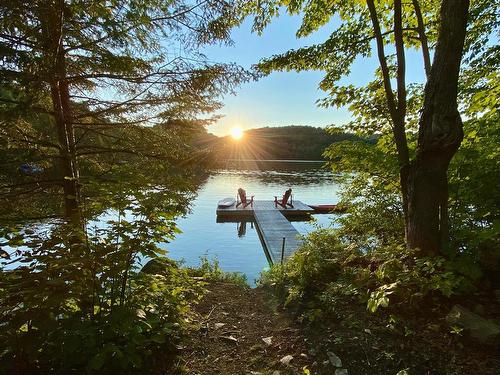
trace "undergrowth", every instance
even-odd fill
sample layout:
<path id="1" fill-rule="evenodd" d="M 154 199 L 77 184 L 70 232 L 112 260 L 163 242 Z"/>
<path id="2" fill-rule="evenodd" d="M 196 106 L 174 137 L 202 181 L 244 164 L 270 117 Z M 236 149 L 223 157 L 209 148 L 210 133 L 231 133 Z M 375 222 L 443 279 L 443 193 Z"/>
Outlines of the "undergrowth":
<path id="1" fill-rule="evenodd" d="M 217 262 L 203 258 L 199 268 L 183 268 L 177 262 L 162 256 L 153 256 L 142 268 L 135 266 L 113 268 L 114 262 L 98 245 L 91 248 L 92 253 L 104 252 L 106 258 L 93 258 L 102 264 L 89 264 L 94 270 L 93 280 L 82 276 L 86 270 L 77 265 L 87 258 L 87 249 L 73 246 L 72 253 L 52 242 L 50 250 L 50 263 L 42 264 L 48 256 L 39 251 L 32 253 L 33 268 L 19 267 L 2 273 L 0 281 L 0 304 L 2 308 L 0 327 L 0 374 L 68 374 L 73 373 L 102 374 L 153 373 L 165 371 L 172 365 L 177 347 L 191 328 L 191 308 L 205 295 L 207 282 L 216 281 L 229 282 L 248 287 L 244 275 L 223 272 Z M 55 248 L 62 252 L 58 262 L 53 261 Z"/>
<path id="2" fill-rule="evenodd" d="M 352 303 L 365 304 L 368 311 L 374 312 L 390 305 L 393 309 L 404 308 L 416 308 L 423 303 L 433 297 L 449 297 L 473 289 L 472 280 L 455 271 L 453 263 L 440 256 L 432 257 L 419 257 L 417 251 L 407 249 L 400 244 L 388 245 L 368 250 L 354 243 L 344 244 L 333 229 L 321 229 L 310 233 L 301 249 L 297 252 L 283 265 L 277 265 L 262 274 L 260 283 L 264 285 L 272 285 L 280 292 L 286 305 L 298 307 L 315 306 L 307 318 L 316 319 L 317 315 L 335 313 L 337 304 Z"/>
<path id="3" fill-rule="evenodd" d="M 346 243 L 335 229 L 321 229 L 308 234 L 303 245 L 284 265 L 275 265 L 261 276 L 260 284 L 273 290 L 286 309 L 301 322 L 315 361 L 321 364 L 318 374 L 333 374 L 327 353 L 333 352 L 341 358 L 349 373 L 370 374 L 468 374 L 473 370 L 478 374 L 491 374 L 498 363 L 480 344 L 470 344 L 460 327 L 448 325 L 445 318 L 453 304 L 475 299 L 478 280 L 470 276 L 475 272 L 460 272 L 464 266 L 456 267 L 457 260 L 451 261 L 441 256 L 431 257 L 421 257 L 418 251 L 408 249 L 400 244 L 387 244 L 369 248 L 358 243 Z"/>
<path id="4" fill-rule="evenodd" d="M 242 287 L 246 288 L 250 287 L 247 281 L 246 275 L 238 272 L 227 272 L 222 270 L 217 259 L 213 259 L 211 262 L 206 256 L 200 257 L 200 265 L 197 267 L 188 269 L 189 274 L 195 277 L 200 277 L 207 281 L 217 281 L 231 283 L 236 284 Z"/>

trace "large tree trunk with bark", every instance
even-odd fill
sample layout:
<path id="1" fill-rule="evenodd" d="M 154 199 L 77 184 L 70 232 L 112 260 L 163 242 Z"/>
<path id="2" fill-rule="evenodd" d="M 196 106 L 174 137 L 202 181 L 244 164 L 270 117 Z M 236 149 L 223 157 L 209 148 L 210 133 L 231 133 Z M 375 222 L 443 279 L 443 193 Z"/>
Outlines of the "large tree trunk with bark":
<path id="1" fill-rule="evenodd" d="M 80 206 L 79 175 L 76 158 L 75 137 L 71 110 L 69 89 L 66 78 L 66 59 L 63 43 L 63 30 L 65 11 L 64 1 L 60 1 L 55 5 L 47 5 L 43 10 L 43 31 L 45 42 L 46 59 L 48 67 L 48 80 L 50 85 L 53 110 L 60 152 L 60 167 L 62 174 L 62 181 L 64 197 L 65 216 L 67 220 L 78 225 L 81 224 Z"/>
<path id="2" fill-rule="evenodd" d="M 459 72 L 465 38 L 469 0 L 443 0 L 440 14 L 441 18 L 439 34 L 433 62 L 425 88 L 424 103 L 419 124 L 418 148 L 415 159 L 410 163 L 408 179 L 408 205 L 407 244 L 409 248 L 417 248 L 426 254 L 436 254 L 447 248 L 448 236 L 448 215 L 447 208 L 448 194 L 447 169 L 452 158 L 458 149 L 463 137 L 462 122 L 457 107 L 457 91 Z"/>

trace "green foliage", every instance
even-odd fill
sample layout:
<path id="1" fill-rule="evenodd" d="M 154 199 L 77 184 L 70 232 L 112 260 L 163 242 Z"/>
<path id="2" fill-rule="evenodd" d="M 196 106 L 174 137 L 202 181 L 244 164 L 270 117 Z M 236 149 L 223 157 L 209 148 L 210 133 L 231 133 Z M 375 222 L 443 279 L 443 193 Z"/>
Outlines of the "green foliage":
<path id="1" fill-rule="evenodd" d="M 327 24 L 333 30 L 326 41 L 290 51 L 264 59 L 256 65 L 256 69 L 266 75 L 274 71 L 303 71 L 314 70 L 324 72 L 324 77 L 319 83 L 320 89 L 327 93 L 327 97 L 317 103 L 322 106 L 347 107 L 354 117 L 347 125 L 347 129 L 372 135 L 376 132 L 392 133 L 393 120 L 388 107 L 381 69 L 379 68 L 372 72 L 373 79 L 363 86 L 345 84 L 340 80 L 350 75 L 353 62 L 369 58 L 374 54 L 374 30 L 366 2 L 354 1 L 293 1 L 270 0 L 266 1 L 241 1 L 238 8 L 239 22 L 247 17 L 254 17 L 254 31 L 261 32 L 282 12 L 302 16 L 302 22 L 296 33 L 297 38 L 309 36 Z M 402 2 L 402 13 L 403 41 L 406 49 L 421 49 L 417 31 L 418 23 L 413 2 Z M 394 5 L 389 2 L 375 2 L 378 21 L 384 31 L 382 39 L 387 49 L 394 48 Z M 423 88 L 420 82 L 408 82 L 406 104 L 406 129 L 411 131 L 415 129 L 421 102 Z M 439 1 L 418 1 L 430 46 L 436 41 L 439 9 Z M 386 51 L 390 78 L 396 78 L 397 64 L 395 56 Z"/>
<path id="2" fill-rule="evenodd" d="M 494 285 L 498 285 L 498 271 L 500 264 L 497 250 L 499 245 L 498 228 L 498 203 L 500 199 L 496 187 L 500 167 L 498 163 L 498 129 L 499 119 L 496 107 L 483 104 L 484 112 L 481 117 L 468 120 L 464 124 L 464 139 L 461 147 L 452 161 L 448 171 L 449 187 L 450 246 L 442 255 L 452 262 L 455 270 L 471 279 L 477 279 L 481 277 Z M 339 236 L 343 241 L 355 243 L 364 248 L 370 249 L 392 243 L 403 244 L 404 228 L 402 204 L 399 194 L 398 168 L 395 149 L 390 135 L 382 134 L 375 145 L 359 142 L 343 142 L 332 144 L 325 152 L 325 157 L 330 160 L 329 166 L 336 172 L 347 174 L 343 182 L 342 203 L 348 207 L 348 214 L 336 219 L 341 225 Z M 410 145 L 414 145 L 414 140 L 410 137 Z M 338 131 L 337 127 L 329 130 Z"/>
<path id="3" fill-rule="evenodd" d="M 464 140 L 460 149 L 451 164 L 449 176 L 450 182 L 449 193 L 451 245 L 462 253 L 468 254 L 475 262 L 480 265 L 487 278 L 494 283 L 499 283 L 498 274 L 500 267 L 500 260 L 498 249 L 500 245 L 499 229 L 500 196 L 497 188 L 500 166 L 498 145 L 500 141 L 498 126 L 500 120 L 497 110 L 493 109 L 488 114 L 477 120 L 471 120 L 464 124 Z M 461 267 L 468 272 L 474 272 L 467 263 L 462 262 Z"/>
<path id="4" fill-rule="evenodd" d="M 498 189 L 494 189 L 498 176 L 498 114 L 494 108 L 480 119 L 467 121 L 464 125 L 465 136 L 462 146 L 450 165 L 449 172 L 450 246 L 442 255 L 454 271 L 472 280 L 481 278 L 495 285 L 498 281 L 499 258 L 497 249 L 499 245 L 498 230 Z M 343 183 L 341 202 L 349 208 L 347 214 L 336 219 L 340 226 L 337 235 L 344 243 L 352 243 L 367 251 L 393 244 L 404 244 L 404 227 L 402 205 L 398 190 L 399 185 L 398 170 L 394 147 L 390 141 L 390 136 L 382 135 L 375 145 L 358 142 L 342 142 L 331 145 L 325 152 L 326 157 L 332 161 L 328 164 L 334 171 L 346 174 Z"/>
<path id="5" fill-rule="evenodd" d="M 9 1 L 1 4 L 0 45 L 5 59 L 0 80 L 21 92 L 11 103 L 11 109 L 24 113 L 52 104 L 46 98 L 48 85 L 54 77 L 54 56 L 61 51 L 68 82 L 72 90 L 73 114 L 84 123 L 93 122 L 132 123 L 136 121 L 155 123 L 159 120 L 180 119 L 194 119 L 198 114 L 212 111 L 221 105 L 215 100 L 221 92 L 230 91 L 246 75 L 239 67 L 229 64 L 212 64 L 197 50 L 200 45 L 218 42 L 228 42 L 229 35 L 226 24 L 212 22 L 230 11 L 230 4 L 223 2 L 204 2 L 144 0 L 140 1 L 116 0 L 111 3 L 79 1 L 65 2 L 47 2 L 33 5 L 31 1 Z M 62 29 L 61 37 L 58 41 L 56 28 L 59 22 Z"/>
<path id="6" fill-rule="evenodd" d="M 378 267 L 375 273 L 376 278 L 379 283 L 390 282 L 381 285 L 375 290 L 371 292 L 368 301 L 367 308 L 374 313 L 380 307 L 387 307 L 389 304 L 389 296 L 393 293 L 399 300 L 412 302 L 415 300 L 419 301 L 436 290 L 443 296 L 448 297 L 461 291 L 459 289 L 467 286 L 465 278 L 453 269 L 453 264 L 445 261 L 443 257 L 433 257 L 417 258 L 415 254 L 413 260 L 409 256 L 412 254 L 405 254 L 405 250 L 399 249 L 403 255 L 403 259 L 398 255 L 393 257 L 391 252 Z"/>
<path id="7" fill-rule="evenodd" d="M 0 361 L 2 370 L 14 373 L 68 373 L 73 372 L 106 373 L 151 371 L 168 365 L 168 357 L 186 324 L 190 305 L 200 297 L 204 284 L 162 257 L 165 253 L 157 244 L 170 241 L 179 232 L 174 221 L 186 212 L 195 190 L 205 176 L 194 168 L 204 169 L 205 153 L 193 151 L 193 135 L 215 118 L 206 115 L 221 106 L 217 99 L 250 76 L 234 65 L 212 64 L 197 50 L 201 44 L 229 40 L 224 24 L 214 24 L 210 21 L 228 11 L 228 4 L 219 2 L 149 1 L 125 1 L 108 3 L 79 1 L 55 2 L 5 1 L 0 6 L 0 49 L 4 58 L 0 70 L 0 154 L 2 166 L 0 176 L 2 203 L 0 297 Z M 66 226 L 61 219 L 61 185 L 69 180 L 79 185 L 81 221 Z M 57 88 L 66 106 L 64 132 L 59 131 L 54 113 L 62 108 L 51 96 Z M 17 168 L 24 162 L 33 162 L 44 169 L 39 175 L 22 175 Z M 70 148 L 73 171 L 69 178 L 60 162 L 69 158 L 62 138 L 75 142 Z M 141 272 L 139 264 L 148 259 L 156 261 L 156 268 L 151 266 Z M 169 48 L 176 45 L 174 56 Z"/>
<path id="8" fill-rule="evenodd" d="M 341 224 L 338 235 L 343 241 L 356 244 L 361 247 L 369 249 L 390 244 L 402 242 L 404 235 L 404 225 L 403 212 L 399 189 L 398 165 L 394 147 L 389 136 L 384 135 L 379 137 L 374 145 L 368 143 L 347 141 L 333 144 L 326 149 L 324 156 L 331 161 L 327 164 L 334 172 L 343 174 L 341 198 L 341 204 L 345 205 L 348 209 L 346 214 L 336 219 L 339 224 Z M 338 131 L 335 127 L 329 131 Z"/>
<path id="9" fill-rule="evenodd" d="M 115 198 L 116 220 L 87 225 L 85 230 L 79 227 L 55 225 L 42 230 L 39 225 L 33 230 L 6 228 L 1 235 L 8 240 L 8 250 L 2 262 L 0 286 L 0 304 L 2 308 L 0 333 L 2 345 L 0 362 L 3 368 L 27 373 L 34 371 L 61 373 L 76 371 L 95 373 L 135 372 L 140 368 L 153 369 L 168 365 L 168 360 L 155 359 L 154 354 L 160 352 L 164 356 L 173 350 L 186 325 L 190 304 L 196 302 L 203 292 L 203 282 L 195 279 L 173 262 L 161 257 L 166 253 L 156 244 L 171 240 L 178 231 L 173 220 L 179 213 L 173 208 L 178 203 L 172 195 L 167 204 L 159 204 L 157 195 L 142 191 L 127 190 L 127 194 Z M 146 259 L 153 259 L 157 267 L 148 266 L 141 272 L 139 263 Z M 171 211 L 160 211 L 167 206 Z"/>
<path id="10" fill-rule="evenodd" d="M 190 275 L 201 278 L 204 280 L 211 281 L 224 282 L 237 284 L 245 288 L 249 287 L 247 282 L 246 275 L 238 272 L 225 272 L 220 268 L 219 263 L 217 259 L 213 259 L 212 262 L 205 256 L 200 258 L 201 262 L 199 267 L 193 268 L 189 268 L 188 271 Z"/>
<path id="11" fill-rule="evenodd" d="M 138 172 L 151 162 L 157 169 L 180 163 L 195 163 L 206 158 L 206 153 L 193 150 L 190 135 L 218 118 L 209 114 L 219 108 L 221 95 L 233 91 L 236 85 L 252 77 L 235 64 L 212 64 L 200 51 L 200 45 L 229 41 L 228 25 L 212 22 L 232 9 L 227 2 L 149 1 L 116 0 L 111 2 L 65 1 L 46 1 L 38 3 L 8 0 L 0 4 L 0 48 L 3 58 L 0 68 L 0 192 L 7 203 L 2 205 L 0 214 L 12 220 L 37 219 L 60 216 L 62 205 L 59 198 L 79 202 L 80 187 L 84 185 L 134 176 L 130 171 L 125 175 L 126 164 L 132 164 Z M 41 174 L 26 176 L 19 172 L 19 164 L 32 162 L 44 169 Z M 62 187 L 76 187 L 72 194 L 62 194 Z M 62 104 L 52 96 L 58 91 Z"/>
<path id="12" fill-rule="evenodd" d="M 333 314 L 341 318 L 342 311 L 349 310 L 349 304 L 365 304 L 370 312 L 375 312 L 381 307 L 389 307 L 393 311 L 413 309 L 424 303 L 428 303 L 430 297 L 435 296 L 448 297 L 462 292 L 471 286 L 470 280 L 461 275 L 453 268 L 453 264 L 442 257 L 419 257 L 417 252 L 408 250 L 404 246 L 387 244 L 369 250 L 354 243 L 343 242 L 337 230 L 323 230 L 310 233 L 301 249 L 283 266 L 275 266 L 262 276 L 261 283 L 269 285 L 276 285 L 285 291 L 285 303 L 303 309 L 305 317 L 314 320 L 325 314 Z"/>
<path id="13" fill-rule="evenodd" d="M 328 24 L 333 31 L 324 42 L 285 52 L 262 60 L 255 66 L 258 71 L 267 75 L 275 71 L 323 71 L 325 76 L 318 85 L 328 96 L 317 103 L 322 106 L 347 107 L 353 116 L 353 120 L 342 126 L 342 130 L 365 136 L 381 136 L 375 148 L 357 143 L 334 144 L 325 153 L 335 171 L 355 173 L 343 199 L 352 206 L 347 221 L 343 220 L 343 232 L 354 242 L 370 242 L 369 246 L 402 241 L 404 224 L 411 228 L 412 215 L 407 215 L 408 223 L 401 222 L 402 204 L 394 187 L 399 187 L 400 193 L 404 198 L 405 212 L 414 212 L 407 207 L 417 207 L 421 201 L 410 202 L 413 196 L 407 192 L 414 182 L 406 177 L 408 168 L 417 165 L 413 156 L 417 150 L 417 126 L 423 104 L 423 85 L 419 82 L 406 82 L 404 70 L 404 55 L 407 50 L 421 49 L 425 56 L 436 44 L 440 22 L 440 1 L 385 2 L 347 1 L 296 1 L 268 0 L 240 2 L 239 21 L 247 17 L 254 18 L 254 31 L 263 32 L 267 25 L 282 12 L 301 16 L 302 22 L 296 33 L 297 38 L 308 36 Z M 466 40 L 463 55 L 459 100 L 462 110 L 471 118 L 471 122 L 490 122 L 490 130 L 498 125 L 497 111 L 499 50 L 498 45 L 498 8 L 492 0 L 470 1 Z M 454 214 L 451 244 L 446 256 L 461 258 L 463 253 L 478 247 L 475 238 L 492 250 L 497 239 L 494 214 L 497 203 L 492 204 L 492 210 L 482 213 L 489 218 L 485 220 L 469 213 L 477 210 L 483 197 L 489 204 L 491 198 L 498 200 L 495 194 L 484 192 L 482 197 L 465 194 L 469 204 L 451 195 L 451 203 L 461 206 Z M 377 53 L 381 65 L 373 73 L 373 79 L 361 87 L 343 83 L 342 79 L 350 75 L 352 64 Z M 488 171 L 478 173 L 489 181 L 488 188 L 492 191 L 496 175 L 490 161 L 476 154 L 475 162 L 484 161 Z M 489 263 L 498 269 L 498 258 L 489 250 L 483 252 Z M 398 14 L 397 4 L 400 8 L 401 44 L 396 43 Z M 419 130 L 419 151 L 424 152 L 421 140 L 425 138 L 422 126 Z M 495 154 L 494 148 L 487 142 L 488 149 L 483 155 Z M 494 143 L 497 139 L 492 133 L 483 131 Z M 477 131 L 466 132 L 466 137 L 476 135 Z M 466 176 L 454 180 L 467 183 Z M 390 87 L 397 80 L 397 92 Z M 440 232 L 447 236 L 447 225 Z M 415 181 L 422 178 L 417 173 Z M 377 46 L 373 41 L 378 35 Z M 434 149 L 430 154 L 440 153 Z M 441 194 L 448 194 L 445 188 Z M 400 172 L 403 180 L 397 177 Z"/>
<path id="14" fill-rule="evenodd" d="M 318 103 L 323 106 L 347 107 L 355 118 L 347 124 L 347 129 L 370 134 L 375 132 L 392 133 L 392 120 L 390 116 L 380 67 L 373 72 L 373 80 L 363 86 L 345 85 L 340 79 L 349 76 L 353 62 L 371 57 L 375 53 L 373 40 L 375 36 L 366 2 L 353 0 L 345 1 L 315 1 L 256 0 L 239 2 L 234 22 L 238 23 L 248 17 L 253 17 L 253 30 L 260 33 L 281 13 L 302 16 L 302 22 L 296 33 L 297 38 L 307 37 L 327 24 L 333 31 L 324 42 L 289 51 L 264 59 L 255 68 L 264 74 L 269 74 L 274 71 L 321 71 L 326 74 L 319 84 L 320 88 L 329 95 Z M 473 0 L 470 5 L 468 29 L 462 69 L 462 84 L 460 97 L 464 106 L 476 109 L 474 113 L 479 113 L 486 102 L 495 103 L 498 83 L 498 36 L 499 22 L 496 6 L 492 0 Z M 397 60 L 388 50 L 394 47 L 394 3 L 381 1 L 375 3 L 378 20 L 383 31 L 382 40 L 387 49 L 385 53 L 391 78 L 396 78 Z M 417 50 L 422 48 L 417 31 L 418 22 L 413 2 L 402 2 L 403 43 L 406 50 Z M 423 96 L 422 82 L 407 82 L 406 114 L 405 123 L 407 136 L 415 131 Z M 439 23 L 439 1 L 418 1 L 427 40 L 431 47 L 436 42 Z"/>

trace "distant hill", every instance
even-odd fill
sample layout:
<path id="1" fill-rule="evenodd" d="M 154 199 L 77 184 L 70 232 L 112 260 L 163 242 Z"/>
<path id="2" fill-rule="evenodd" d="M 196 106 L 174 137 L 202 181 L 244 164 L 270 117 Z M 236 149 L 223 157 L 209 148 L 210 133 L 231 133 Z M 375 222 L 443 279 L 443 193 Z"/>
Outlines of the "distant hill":
<path id="1" fill-rule="evenodd" d="M 210 147 L 217 155 L 217 159 L 237 159 L 300 160 L 323 160 L 322 152 L 332 143 L 347 140 L 362 140 L 357 136 L 349 133 L 329 134 L 323 128 L 306 126 L 294 126 L 274 127 L 267 127 L 249 130 L 245 131 L 243 139 L 236 141 L 229 136 L 216 138 L 208 134 L 204 135 L 200 143 Z"/>

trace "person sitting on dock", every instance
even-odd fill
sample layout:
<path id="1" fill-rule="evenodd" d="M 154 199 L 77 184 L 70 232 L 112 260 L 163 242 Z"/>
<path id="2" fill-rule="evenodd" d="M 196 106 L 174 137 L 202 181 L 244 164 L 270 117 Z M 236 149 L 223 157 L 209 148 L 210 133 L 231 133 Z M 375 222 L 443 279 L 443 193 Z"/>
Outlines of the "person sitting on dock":
<path id="1" fill-rule="evenodd" d="M 252 197 L 249 199 L 247 199 L 246 192 L 244 189 L 240 188 L 238 190 L 238 198 L 236 206 L 237 208 L 240 204 L 244 208 L 246 208 L 249 204 L 252 208 L 253 206 L 253 202 L 254 196 L 250 196 Z"/>
<path id="2" fill-rule="evenodd" d="M 280 200 L 279 200 L 276 195 L 274 200 L 275 206 L 276 208 L 278 205 L 286 209 L 288 205 L 291 208 L 295 207 L 293 205 L 292 190 L 291 188 L 287 190 L 286 191 L 283 195 L 282 199 Z"/>

